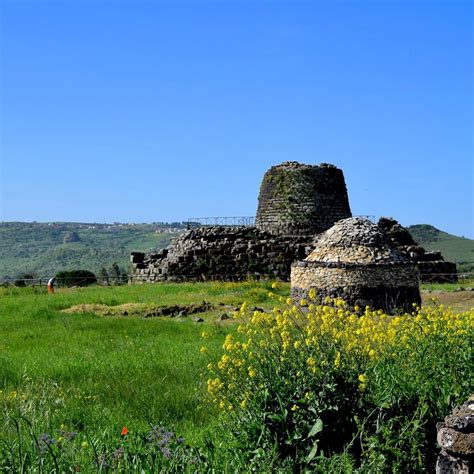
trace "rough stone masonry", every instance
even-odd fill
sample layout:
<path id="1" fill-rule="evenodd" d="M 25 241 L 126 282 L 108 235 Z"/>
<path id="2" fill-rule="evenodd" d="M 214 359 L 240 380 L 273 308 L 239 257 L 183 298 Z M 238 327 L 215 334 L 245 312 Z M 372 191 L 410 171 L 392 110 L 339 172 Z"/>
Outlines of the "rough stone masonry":
<path id="1" fill-rule="evenodd" d="M 436 474 L 471 474 L 474 470 L 474 395 L 471 395 L 467 401 L 460 406 L 455 408 L 451 414 L 447 416 L 443 422 L 437 424 L 437 442 L 441 449 L 437 459 L 436 470 Z"/>
<path id="2" fill-rule="evenodd" d="M 177 237 L 167 249 L 152 253 L 132 252 L 131 257 L 133 281 L 143 282 L 201 280 L 211 279 L 228 280 L 267 277 L 289 280 L 291 264 L 306 257 L 313 249 L 315 236 L 327 230 L 339 220 L 351 217 L 351 213 L 343 171 L 330 164 L 308 165 L 290 161 L 270 168 L 264 175 L 260 189 L 255 227 L 202 226 L 184 233 Z M 439 267 L 445 263 L 439 254 L 433 255 L 425 252 L 413 242 L 407 245 L 406 238 L 397 244 L 396 239 L 400 237 L 399 227 L 408 234 L 396 221 L 387 219 L 378 225 L 394 239 L 394 243 L 415 262 L 422 256 L 427 261 L 432 273 L 452 273 L 452 267 Z"/>
<path id="3" fill-rule="evenodd" d="M 291 296 L 297 299 L 306 298 L 311 289 L 315 290 L 319 300 L 326 297 L 341 298 L 350 305 L 362 307 L 368 306 L 389 312 L 398 311 L 411 311 L 414 304 L 419 305 L 421 301 L 419 289 L 419 272 L 416 264 L 391 244 L 387 236 L 379 226 L 363 218 L 347 218 L 339 221 L 331 228 L 317 237 L 315 241 L 315 248 L 305 260 L 293 263 L 291 271 Z"/>
<path id="4" fill-rule="evenodd" d="M 329 228 L 340 219 L 351 217 L 351 212 L 343 172 L 339 169 L 332 165 L 323 163 L 318 166 L 301 164 L 297 162 L 285 162 L 279 165 L 271 167 L 265 174 L 261 183 L 256 220 L 256 225 L 258 229 L 270 232 L 271 234 L 288 236 L 295 235 L 313 236 Z"/>

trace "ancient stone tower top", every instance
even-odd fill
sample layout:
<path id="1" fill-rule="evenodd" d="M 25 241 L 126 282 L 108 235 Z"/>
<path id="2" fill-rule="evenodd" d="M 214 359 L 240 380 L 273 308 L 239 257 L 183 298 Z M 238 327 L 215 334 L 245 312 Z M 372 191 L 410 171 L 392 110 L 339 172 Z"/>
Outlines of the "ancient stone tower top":
<path id="1" fill-rule="evenodd" d="M 340 219 L 351 217 L 351 214 L 343 172 L 335 166 L 323 163 L 318 166 L 302 164 L 294 161 L 288 161 L 276 166 L 271 167 L 265 174 L 261 183 L 256 221 L 257 228 L 278 235 L 313 235 L 326 230 L 332 226 Z"/>

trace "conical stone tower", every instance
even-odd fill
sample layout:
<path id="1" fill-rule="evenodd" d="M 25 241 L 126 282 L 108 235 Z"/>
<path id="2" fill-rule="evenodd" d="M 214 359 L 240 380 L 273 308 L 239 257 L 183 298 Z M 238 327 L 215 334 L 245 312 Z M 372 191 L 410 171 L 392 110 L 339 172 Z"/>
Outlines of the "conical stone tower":
<path id="1" fill-rule="evenodd" d="M 351 212 L 343 172 L 338 168 L 330 164 L 311 165 L 301 164 L 292 160 L 270 168 L 264 175 L 260 189 L 256 221 L 256 227 L 275 235 L 295 236 L 300 235 L 312 236 L 328 229 L 338 220 L 351 217 Z"/>

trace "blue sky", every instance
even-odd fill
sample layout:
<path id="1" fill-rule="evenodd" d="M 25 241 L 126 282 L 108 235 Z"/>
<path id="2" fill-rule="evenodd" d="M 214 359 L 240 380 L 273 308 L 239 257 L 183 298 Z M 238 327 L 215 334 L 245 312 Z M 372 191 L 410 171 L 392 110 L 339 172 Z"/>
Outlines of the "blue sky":
<path id="1" fill-rule="evenodd" d="M 259 185 L 266 168 L 290 159 L 306 163 L 330 162 L 344 169 L 353 214 L 394 216 L 403 224 L 428 223 L 459 236 L 474 237 L 473 196 L 473 3 L 458 1 L 211 1 L 46 1 L 0 0 L 1 34 L 1 220 L 41 221 L 138 222 L 183 220 L 196 216 L 254 215 Z"/>

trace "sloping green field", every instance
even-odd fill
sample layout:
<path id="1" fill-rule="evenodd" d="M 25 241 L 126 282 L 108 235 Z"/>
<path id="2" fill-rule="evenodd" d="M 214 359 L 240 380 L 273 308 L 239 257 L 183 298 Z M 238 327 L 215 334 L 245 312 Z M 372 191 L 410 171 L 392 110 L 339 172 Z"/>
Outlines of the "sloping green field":
<path id="1" fill-rule="evenodd" d="M 474 240 L 463 237 L 459 237 L 442 231 L 430 225 L 421 224 L 423 225 L 415 225 L 408 227 L 409 233 L 413 236 L 414 240 L 427 250 L 434 251 L 440 251 L 445 260 L 457 262 L 459 271 L 470 272 L 474 271 Z"/>

